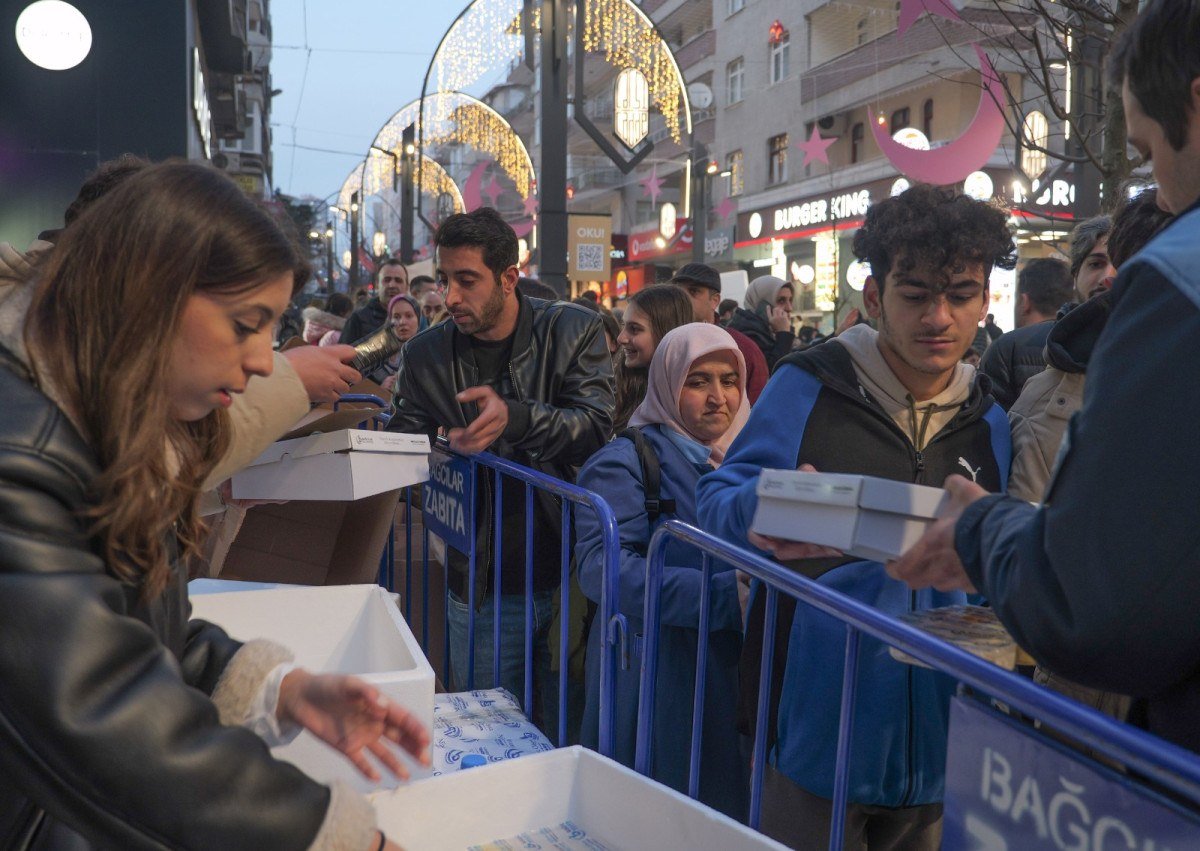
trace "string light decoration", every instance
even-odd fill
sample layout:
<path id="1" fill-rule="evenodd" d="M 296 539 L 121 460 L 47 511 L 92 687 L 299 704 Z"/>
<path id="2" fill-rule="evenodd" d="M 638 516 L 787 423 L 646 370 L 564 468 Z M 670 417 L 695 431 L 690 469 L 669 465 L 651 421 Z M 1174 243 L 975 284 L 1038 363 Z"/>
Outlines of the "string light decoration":
<path id="1" fill-rule="evenodd" d="M 439 145 L 464 145 L 489 155 L 511 180 L 522 199 L 528 198 L 531 186 L 535 185 L 535 173 L 531 157 L 519 135 L 500 114 L 482 101 L 460 92 L 444 92 L 427 99 L 423 143 L 426 150 L 435 151 Z"/>
<path id="2" fill-rule="evenodd" d="M 665 119 L 672 141 L 679 145 L 681 141 L 681 107 L 685 106 L 683 95 L 684 84 L 677 65 L 668 46 L 642 11 L 627 0 L 583 0 L 582 4 L 585 10 L 583 44 L 588 52 L 603 53 L 607 62 L 618 68 L 635 68 L 642 72 L 649 82 L 650 94 L 655 106 Z M 686 130 L 691 134 L 691 117 L 685 113 Z"/>
<path id="3" fill-rule="evenodd" d="M 422 154 L 420 173 L 420 192 L 435 197 L 445 194 L 451 196 L 453 203 L 453 213 L 465 212 L 465 206 L 461 192 L 457 185 L 440 163 Z"/>
<path id="4" fill-rule="evenodd" d="M 523 53 L 521 18 L 523 0 L 475 0 L 470 9 L 456 21 L 447 32 L 434 59 L 436 92 L 465 91 L 478 82 L 485 74 L 508 66 Z M 535 11 L 534 30 L 540 29 L 540 11 Z"/>
<path id="5" fill-rule="evenodd" d="M 686 99 L 684 81 L 669 48 L 647 16 L 629 0 L 576 0 L 576 16 L 583 12 L 583 48 L 590 53 L 602 53 L 607 63 L 618 69 L 635 68 L 647 77 L 653 104 L 664 117 L 672 140 L 679 145 L 683 129 L 691 133 L 691 118 Z M 506 71 L 523 56 L 522 0 L 475 0 L 468 11 L 451 26 L 433 60 L 435 91 L 444 94 L 469 90 L 483 82 L 484 76 L 495 71 Z M 532 24 L 534 31 L 540 30 L 540 10 L 535 6 Z"/>
<path id="6" fill-rule="evenodd" d="M 364 163 L 358 163 L 347 177 L 339 191 L 337 207 L 340 208 L 339 214 L 344 221 L 351 206 L 351 197 L 355 192 L 359 192 L 361 197 Z"/>

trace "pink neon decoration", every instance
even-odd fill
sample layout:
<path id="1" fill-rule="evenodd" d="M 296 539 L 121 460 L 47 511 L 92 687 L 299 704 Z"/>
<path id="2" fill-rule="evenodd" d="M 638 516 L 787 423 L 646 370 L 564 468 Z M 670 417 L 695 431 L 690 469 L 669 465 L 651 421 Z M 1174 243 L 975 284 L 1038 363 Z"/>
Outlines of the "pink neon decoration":
<path id="1" fill-rule="evenodd" d="M 893 140 L 885 128 L 874 121 L 869 122 L 876 142 L 889 161 L 902 173 L 912 180 L 939 185 L 957 183 L 984 166 L 1002 138 L 1006 125 L 1003 111 L 1006 107 L 1005 89 L 990 61 L 980 47 L 974 46 L 979 59 L 982 88 L 978 110 L 966 131 L 956 139 L 938 148 L 927 151 L 913 150 Z"/>

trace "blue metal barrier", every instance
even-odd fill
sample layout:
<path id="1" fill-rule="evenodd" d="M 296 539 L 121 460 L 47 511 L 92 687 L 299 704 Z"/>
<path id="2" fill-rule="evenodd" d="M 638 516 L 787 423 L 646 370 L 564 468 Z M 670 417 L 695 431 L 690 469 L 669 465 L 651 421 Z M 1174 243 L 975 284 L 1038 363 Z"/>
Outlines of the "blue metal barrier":
<path id="1" fill-rule="evenodd" d="M 560 617 L 558 691 L 558 745 L 566 744 L 568 729 L 567 707 L 571 554 L 571 505 L 582 506 L 595 512 L 602 532 L 605 581 L 598 614 L 600 625 L 612 624 L 610 633 L 623 651 L 624 616 L 616 612 L 618 569 L 620 549 L 616 517 L 607 502 L 597 494 L 487 452 L 471 456 L 453 456 L 470 464 L 470 483 L 492 481 L 494 514 L 493 628 L 493 682 L 499 684 L 501 657 L 501 609 L 503 482 L 504 476 L 524 483 L 525 507 L 525 679 L 522 706 L 528 716 L 533 717 L 534 663 L 533 631 L 534 611 L 533 584 L 534 501 L 536 491 L 548 492 L 562 501 L 559 601 Z M 475 655 L 476 581 L 479 537 L 473 496 L 465 507 L 468 551 L 467 603 L 468 611 L 467 640 L 468 656 L 466 676 L 467 689 L 475 688 Z M 601 673 L 600 752 L 611 753 L 611 733 L 615 708 L 610 698 L 616 665 L 625 655 L 607 654 Z M 406 570 L 403 603 L 407 620 L 412 620 L 413 488 L 405 490 Z M 422 552 L 421 646 L 429 651 L 429 583 L 430 523 L 423 524 L 421 548 Z M 450 662 L 449 587 L 442 593 L 447 609 L 443 682 L 449 682 Z M 379 583 L 394 591 L 391 563 L 394 554 L 389 545 L 386 567 L 381 566 Z M 439 441 L 438 451 L 449 454 L 443 441 Z M 469 484 L 465 492 L 475 494 L 475 484 Z"/>
<path id="2" fill-rule="evenodd" d="M 711 559 L 716 558 L 764 582 L 766 591 L 764 633 L 751 786 L 750 827 L 758 828 L 760 818 L 768 711 L 778 598 L 780 592 L 845 623 L 847 634 L 832 813 L 845 813 L 848 793 L 851 736 L 856 696 L 859 638 L 864 633 L 900 651 L 1074 740 L 1178 797 L 1192 808 L 1200 807 L 1200 757 L 1066 698 L 779 565 L 682 522 L 670 519 L 654 533 L 647 554 L 645 618 L 635 769 L 650 775 L 662 585 L 666 548 L 672 538 L 702 550 L 704 575 L 689 776 L 689 795 L 696 797 L 701 755 L 699 748 L 707 639 L 708 582 L 712 574 Z M 845 818 L 832 818 L 829 848 L 842 849 Z"/>

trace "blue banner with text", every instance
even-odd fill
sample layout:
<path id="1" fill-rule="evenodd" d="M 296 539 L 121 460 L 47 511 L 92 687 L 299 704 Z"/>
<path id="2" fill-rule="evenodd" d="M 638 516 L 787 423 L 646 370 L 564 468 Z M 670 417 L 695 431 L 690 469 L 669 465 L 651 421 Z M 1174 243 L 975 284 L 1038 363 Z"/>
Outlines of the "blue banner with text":
<path id="1" fill-rule="evenodd" d="M 469 553 L 474 532 L 473 507 L 474 481 L 473 467 L 469 460 L 434 450 L 430 457 L 430 476 L 423 486 L 422 503 L 424 522 L 431 532 L 443 538 L 449 546 L 465 554 Z"/>
<path id="2" fill-rule="evenodd" d="M 952 704 L 945 791 L 943 848 L 958 851 L 1176 851 L 1196 847 L 1200 837 L 1200 816 L 1184 810 L 1131 779 L 972 699 L 955 698 Z"/>

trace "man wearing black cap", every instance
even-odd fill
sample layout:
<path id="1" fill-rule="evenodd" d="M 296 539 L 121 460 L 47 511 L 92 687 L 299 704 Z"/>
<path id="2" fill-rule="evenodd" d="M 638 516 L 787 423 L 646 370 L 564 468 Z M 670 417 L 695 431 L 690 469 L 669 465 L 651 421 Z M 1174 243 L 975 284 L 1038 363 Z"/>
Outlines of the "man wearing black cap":
<path id="1" fill-rule="evenodd" d="M 680 267 L 669 283 L 683 287 L 693 302 L 694 321 L 712 324 L 717 323 L 717 308 L 721 300 L 721 284 L 719 271 L 703 263 L 693 262 Z M 765 358 L 761 350 L 750 338 L 735 330 L 726 328 L 737 344 L 745 359 L 747 371 L 747 394 L 751 404 L 756 402 L 766 383 L 769 371 Z"/>

